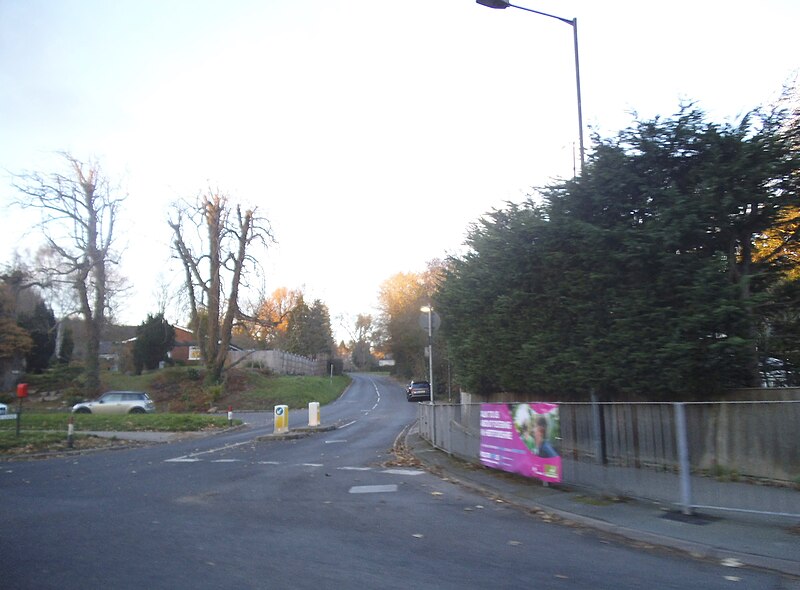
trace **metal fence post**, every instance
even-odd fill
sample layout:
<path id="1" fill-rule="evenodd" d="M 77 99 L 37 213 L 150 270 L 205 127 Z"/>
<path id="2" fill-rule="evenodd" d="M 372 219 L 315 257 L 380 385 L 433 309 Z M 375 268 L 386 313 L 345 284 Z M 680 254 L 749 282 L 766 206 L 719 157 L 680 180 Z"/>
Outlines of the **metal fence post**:
<path id="1" fill-rule="evenodd" d="M 436 417 L 435 406 L 433 401 L 431 398 L 431 441 L 433 446 L 437 449 L 436 436 Z"/>
<path id="2" fill-rule="evenodd" d="M 675 412 L 677 446 L 679 466 L 680 492 L 680 501 L 682 508 L 682 512 L 687 515 L 692 515 L 692 505 L 689 456 L 685 410 L 685 403 L 679 402 L 674 404 Z"/>
<path id="3" fill-rule="evenodd" d="M 603 425 L 602 408 L 598 402 L 596 394 L 592 390 L 591 395 L 592 423 L 593 427 L 594 450 L 597 463 L 601 465 L 605 463 L 605 449 L 603 431 Z"/>

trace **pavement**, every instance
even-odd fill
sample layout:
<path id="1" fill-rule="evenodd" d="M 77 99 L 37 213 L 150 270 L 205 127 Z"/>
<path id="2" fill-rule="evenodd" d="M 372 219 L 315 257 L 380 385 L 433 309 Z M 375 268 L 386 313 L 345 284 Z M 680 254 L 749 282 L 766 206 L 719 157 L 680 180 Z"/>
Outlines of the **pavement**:
<path id="1" fill-rule="evenodd" d="M 579 490 L 560 485 L 546 485 L 539 481 L 465 462 L 433 447 L 412 428 L 405 435 L 405 449 L 432 472 L 498 501 L 504 502 L 534 514 L 547 521 L 588 527 L 604 534 L 629 541 L 644 547 L 660 547 L 690 555 L 695 558 L 715 561 L 729 567 L 749 567 L 777 572 L 800 579 L 800 522 L 784 517 L 734 513 L 685 515 L 671 506 L 630 500 L 620 501 L 591 495 L 585 490 Z"/>

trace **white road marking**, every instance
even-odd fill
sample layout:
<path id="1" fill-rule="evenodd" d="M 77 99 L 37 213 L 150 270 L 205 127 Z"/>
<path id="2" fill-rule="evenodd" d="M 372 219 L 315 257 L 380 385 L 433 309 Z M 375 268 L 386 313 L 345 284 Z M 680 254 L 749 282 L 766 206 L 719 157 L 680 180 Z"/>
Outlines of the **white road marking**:
<path id="1" fill-rule="evenodd" d="M 326 439 L 325 444 L 346 443 L 348 441 L 346 440 L 340 439 L 338 440 L 327 440 Z"/>
<path id="2" fill-rule="evenodd" d="M 374 493 L 380 493 L 397 492 L 398 486 L 396 485 L 393 484 L 389 485 L 379 485 L 359 486 L 355 486 L 350 488 L 349 493 L 353 494 Z"/>
<path id="3" fill-rule="evenodd" d="M 267 465 L 281 465 L 281 462 L 273 461 L 259 461 L 258 464 Z"/>
<path id="4" fill-rule="evenodd" d="M 421 470 L 403 469 L 389 469 L 381 472 L 384 473 L 398 475 L 405 475 L 414 476 L 424 474 L 425 472 Z"/>
<path id="5" fill-rule="evenodd" d="M 242 460 L 236 459 L 216 459 L 218 460 L 213 460 L 210 462 L 215 463 L 228 463 L 239 462 Z"/>
<path id="6" fill-rule="evenodd" d="M 369 471 L 373 468 L 367 467 L 349 467 L 345 466 L 347 467 L 341 467 L 337 468 L 338 470 L 361 471 Z"/>
<path id="7" fill-rule="evenodd" d="M 310 467 L 314 467 L 316 468 L 323 467 L 323 464 L 311 463 L 302 463 L 301 466 Z"/>
<path id="8" fill-rule="evenodd" d="M 202 455 L 215 453 L 221 451 L 226 450 L 247 444 L 252 444 L 252 441 L 245 441 L 238 443 L 232 444 L 210 450 L 193 453 L 172 459 L 165 460 L 165 462 L 192 462 L 201 460 L 194 458 Z"/>

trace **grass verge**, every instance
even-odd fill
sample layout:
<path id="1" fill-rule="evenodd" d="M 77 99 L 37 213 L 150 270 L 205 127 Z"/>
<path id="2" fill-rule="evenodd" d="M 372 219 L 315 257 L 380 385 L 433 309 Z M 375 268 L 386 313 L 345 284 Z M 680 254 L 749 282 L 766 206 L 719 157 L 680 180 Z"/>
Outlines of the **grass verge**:
<path id="1" fill-rule="evenodd" d="M 64 413 L 50 413 L 44 414 L 22 413 L 19 437 L 16 433 L 16 420 L 0 420 L 0 454 L 14 456 L 45 452 L 56 452 L 69 450 L 67 438 L 69 416 L 74 417 L 74 427 L 76 431 L 110 431 L 114 432 L 147 431 L 182 432 L 214 430 L 229 427 L 227 417 L 189 414 L 157 414 L 112 416 L 90 415 L 75 415 Z M 81 449 L 111 447 L 129 443 L 114 439 L 75 434 L 73 438 L 73 449 Z M 233 420 L 234 425 L 241 424 L 241 420 Z"/>
<path id="2" fill-rule="evenodd" d="M 0 455 L 7 457 L 19 457 L 44 452 L 57 453 L 62 451 L 103 448 L 110 448 L 128 443 L 117 439 L 103 439 L 95 436 L 77 435 L 73 436 L 73 446 L 69 447 L 66 432 L 38 431 L 21 431 L 18 437 L 14 431 L 2 430 L 0 434 Z"/>
<path id="3" fill-rule="evenodd" d="M 227 427 L 228 423 L 227 417 L 192 414 L 142 414 L 112 415 L 49 413 L 45 414 L 23 413 L 21 419 L 21 429 L 28 431 L 60 431 L 66 433 L 70 416 L 74 419 L 74 427 L 76 431 L 149 431 L 180 432 L 197 431 Z M 0 423 L 0 433 L 16 431 L 16 420 L 5 420 Z M 241 424 L 241 420 L 234 420 L 234 424 Z"/>

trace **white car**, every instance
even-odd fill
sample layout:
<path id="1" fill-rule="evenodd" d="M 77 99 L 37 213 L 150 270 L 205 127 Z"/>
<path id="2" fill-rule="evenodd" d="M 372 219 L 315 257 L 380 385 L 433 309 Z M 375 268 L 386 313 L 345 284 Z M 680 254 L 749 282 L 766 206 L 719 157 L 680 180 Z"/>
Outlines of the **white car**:
<path id="1" fill-rule="evenodd" d="M 111 391 L 104 394 L 97 400 L 75 404 L 72 409 L 72 413 L 122 414 L 149 413 L 155 412 L 155 405 L 146 393 L 141 391 Z"/>
<path id="2" fill-rule="evenodd" d="M 5 404 L 0 403 L 0 415 L 7 415 L 7 405 Z"/>

